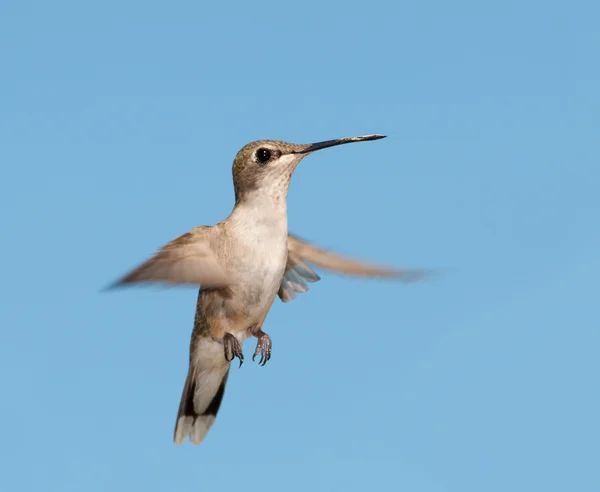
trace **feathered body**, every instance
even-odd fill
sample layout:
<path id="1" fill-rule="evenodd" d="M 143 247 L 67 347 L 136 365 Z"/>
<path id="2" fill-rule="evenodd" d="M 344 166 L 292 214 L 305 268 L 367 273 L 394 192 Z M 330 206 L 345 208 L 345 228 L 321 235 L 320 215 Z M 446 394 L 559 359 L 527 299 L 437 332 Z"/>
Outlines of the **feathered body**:
<path id="1" fill-rule="evenodd" d="M 233 173 L 236 203 L 232 212 L 225 220 L 214 226 L 198 227 L 168 243 L 153 257 L 121 279 L 116 285 L 147 282 L 165 282 L 173 284 L 195 284 L 200 286 L 190 348 L 189 368 L 180 404 L 174 435 L 175 444 L 183 443 L 188 436 L 193 444 L 201 442 L 212 425 L 222 401 L 232 359 L 237 356 L 243 362 L 241 346 L 246 339 L 253 336 L 258 339 L 255 355 L 260 353 L 263 364 L 270 358 L 271 340 L 261 329 L 277 294 L 285 302 L 292 300 L 296 294 L 307 290 L 306 283 L 320 280 L 308 263 L 341 273 L 367 276 L 390 277 L 412 280 L 420 276 L 420 272 L 384 268 L 349 259 L 318 248 L 288 233 L 287 214 L 287 194 L 292 174 L 303 157 L 318 149 L 349 142 L 384 138 L 376 135 L 303 145 L 267 140 L 254 142 L 241 149 L 234 160 Z"/>

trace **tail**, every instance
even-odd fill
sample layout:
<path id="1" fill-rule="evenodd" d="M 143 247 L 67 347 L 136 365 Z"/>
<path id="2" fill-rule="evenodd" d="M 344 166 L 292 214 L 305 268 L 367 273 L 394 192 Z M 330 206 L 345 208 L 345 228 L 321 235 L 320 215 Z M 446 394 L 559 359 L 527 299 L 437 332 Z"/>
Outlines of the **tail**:
<path id="1" fill-rule="evenodd" d="M 229 364 L 224 368 L 197 368 L 194 364 L 190 364 L 179 407 L 174 434 L 174 441 L 177 446 L 181 444 L 189 437 L 193 445 L 200 444 L 213 424 L 222 401 L 229 373 Z"/>

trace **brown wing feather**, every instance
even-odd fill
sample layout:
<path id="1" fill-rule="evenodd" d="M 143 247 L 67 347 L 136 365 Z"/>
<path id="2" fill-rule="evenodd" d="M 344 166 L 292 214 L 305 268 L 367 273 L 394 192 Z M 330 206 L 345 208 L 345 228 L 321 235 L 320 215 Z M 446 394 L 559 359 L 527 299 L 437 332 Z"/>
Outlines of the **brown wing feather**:
<path id="1" fill-rule="evenodd" d="M 169 242 L 151 258 L 127 274 L 110 287 L 117 287 L 137 283 L 150 283 L 187 284 L 200 285 L 204 288 L 219 288 L 229 285 L 229 280 L 211 247 L 208 227 L 199 227 Z"/>
<path id="2" fill-rule="evenodd" d="M 278 294 L 283 302 L 287 302 L 295 298 L 296 293 L 306 292 L 308 288 L 305 282 L 315 282 L 321 278 L 309 267 L 309 263 L 327 270 L 343 274 L 358 276 L 386 278 L 408 281 L 414 281 L 422 277 L 425 272 L 418 270 L 395 269 L 381 266 L 342 256 L 318 247 L 289 233 L 288 238 L 288 262 Z"/>

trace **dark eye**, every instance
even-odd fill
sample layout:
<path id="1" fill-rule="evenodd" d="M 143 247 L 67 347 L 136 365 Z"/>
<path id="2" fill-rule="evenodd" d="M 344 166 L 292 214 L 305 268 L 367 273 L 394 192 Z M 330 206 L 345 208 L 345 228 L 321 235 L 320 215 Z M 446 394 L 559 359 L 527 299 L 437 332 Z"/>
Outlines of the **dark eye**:
<path id="1" fill-rule="evenodd" d="M 256 155 L 258 162 L 264 164 L 268 162 L 271 158 L 272 154 L 270 150 L 265 148 L 261 148 L 257 150 Z"/>

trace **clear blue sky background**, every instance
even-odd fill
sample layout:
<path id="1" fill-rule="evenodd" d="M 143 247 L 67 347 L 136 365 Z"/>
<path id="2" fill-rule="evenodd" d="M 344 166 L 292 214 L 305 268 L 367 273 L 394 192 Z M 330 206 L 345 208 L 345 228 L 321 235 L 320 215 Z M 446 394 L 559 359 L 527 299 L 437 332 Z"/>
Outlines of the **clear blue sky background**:
<path id="1" fill-rule="evenodd" d="M 598 2 L 515 1 L 305 2 L 145 2 L 5 1 L 0 2 L 0 201 L 3 272 L 0 287 L 0 464 L 1 491 L 343 490 L 468 491 L 600 491 L 599 295 L 600 255 L 600 122 Z M 100 289 L 177 235 L 197 225 L 218 223 L 234 204 L 230 168 L 235 152 L 249 141 L 264 138 L 306 142 L 377 132 L 390 136 L 385 140 L 330 149 L 306 158 L 293 179 L 289 199 L 290 230 L 329 248 L 384 263 L 442 269 L 441 276 L 414 286 L 322 275 L 324 279 L 289 305 L 277 301 L 264 327 L 274 342 L 273 360 L 263 369 L 248 360 L 255 343 L 246 344 L 247 364 L 232 373 L 217 422 L 201 446 L 173 446 L 172 431 L 185 375 L 196 293 L 194 289 L 137 289 L 101 294 Z"/>

